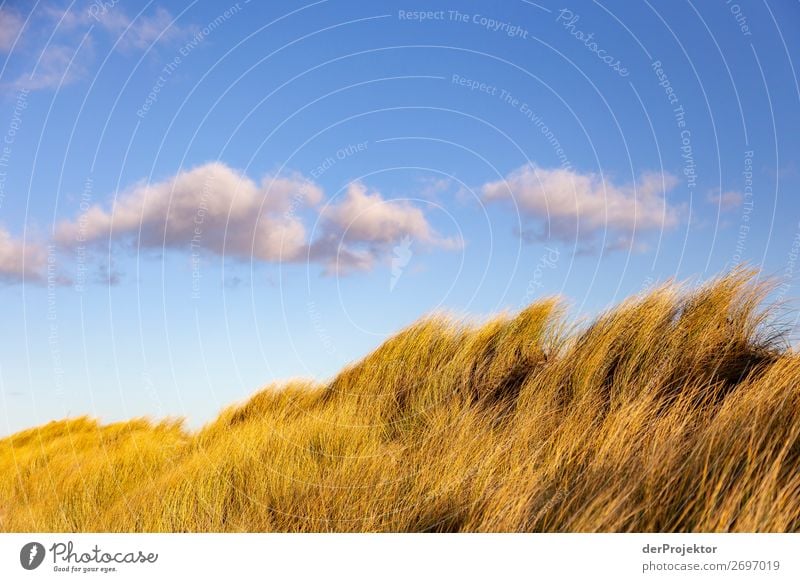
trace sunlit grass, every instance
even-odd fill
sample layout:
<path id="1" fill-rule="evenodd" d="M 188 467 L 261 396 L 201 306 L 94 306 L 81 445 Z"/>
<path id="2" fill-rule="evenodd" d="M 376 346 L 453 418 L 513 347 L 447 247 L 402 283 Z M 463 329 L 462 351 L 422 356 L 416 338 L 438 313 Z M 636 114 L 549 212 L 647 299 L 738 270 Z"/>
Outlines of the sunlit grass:
<path id="1" fill-rule="evenodd" d="M 696 290 L 669 284 L 626 302 L 585 326 L 570 324 L 559 300 L 543 300 L 520 313 L 475 325 L 438 316 L 428 317 L 403 331 L 325 385 L 297 382 L 265 389 L 240 406 L 230 408 L 198 432 L 185 431 L 180 422 L 138 420 L 103 426 L 86 417 L 54 422 L 0 440 L 0 531 L 797 531 L 800 527 L 800 359 L 782 343 L 770 310 L 761 308 L 768 289 L 749 272 L 738 270 Z"/>

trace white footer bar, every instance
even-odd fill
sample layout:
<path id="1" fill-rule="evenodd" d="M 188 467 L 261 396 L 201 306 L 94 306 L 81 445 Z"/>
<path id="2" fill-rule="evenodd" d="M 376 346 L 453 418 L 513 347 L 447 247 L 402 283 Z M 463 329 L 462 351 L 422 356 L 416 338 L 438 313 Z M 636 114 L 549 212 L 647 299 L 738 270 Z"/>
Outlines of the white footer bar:
<path id="1" fill-rule="evenodd" d="M 388 581 L 446 580 L 737 580 L 768 581 L 800 580 L 800 534 L 358 534 L 4 534 L 0 536 L 0 580 L 153 580 L 230 579 Z"/>

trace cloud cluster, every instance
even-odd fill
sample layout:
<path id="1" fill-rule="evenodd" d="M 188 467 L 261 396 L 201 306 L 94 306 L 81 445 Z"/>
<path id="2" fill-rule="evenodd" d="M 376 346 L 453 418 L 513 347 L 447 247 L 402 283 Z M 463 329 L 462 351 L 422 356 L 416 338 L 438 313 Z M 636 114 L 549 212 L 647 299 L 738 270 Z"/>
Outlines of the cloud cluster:
<path id="1" fill-rule="evenodd" d="M 482 197 L 488 202 L 513 200 L 523 214 L 535 221 L 522 235 L 544 239 L 553 238 L 568 242 L 578 242 L 583 249 L 590 248 L 602 237 L 606 240 L 605 250 L 633 245 L 636 233 L 673 228 L 680 222 L 681 207 L 667 202 L 665 194 L 679 183 L 677 178 L 668 173 L 644 173 L 635 184 L 615 184 L 595 173 L 581 173 L 567 169 L 548 169 L 529 164 L 512 172 L 504 179 L 487 183 L 482 186 Z"/>
<path id="2" fill-rule="evenodd" d="M 29 243 L 16 239 L 5 229 L 0 226 L 0 283 L 12 283 L 24 281 L 41 282 L 45 279 L 45 271 L 47 258 L 45 249 L 41 244 Z"/>
<path id="3" fill-rule="evenodd" d="M 312 263 L 320 265 L 326 273 L 340 275 L 369 270 L 390 259 L 399 244 L 414 244 L 416 248 L 455 250 L 463 248 L 462 240 L 439 235 L 423 209 L 406 200 L 391 200 L 360 182 L 350 183 L 340 195 L 326 201 L 322 188 L 300 174 L 267 175 L 257 180 L 217 160 L 183 171 L 163 180 L 138 183 L 116 194 L 111 202 L 85 207 L 79 215 L 57 223 L 52 243 L 60 250 L 93 248 L 171 251 L 219 256 L 245 262 L 276 263 Z M 642 246 L 636 239 L 638 233 L 676 227 L 683 213 L 681 207 L 668 203 L 664 194 L 678 183 L 670 174 L 643 174 L 635 184 L 614 184 L 595 174 L 582 174 L 566 169 L 544 169 L 530 164 L 511 172 L 505 179 L 484 184 L 480 190 L 486 202 L 514 200 L 523 214 L 532 220 L 523 234 L 578 243 L 580 251 L 593 250 L 601 238 L 604 251 Z M 43 281 L 47 258 L 44 243 L 22 243 L 0 228 L 0 281 Z M 315 224 L 310 232 L 305 225 Z"/>
<path id="4" fill-rule="evenodd" d="M 66 248 L 84 245 L 106 246 L 117 243 L 137 249 L 160 249 L 195 250 L 240 260 L 278 263 L 310 261 L 324 265 L 326 272 L 342 274 L 373 268 L 380 259 L 390 254 L 392 245 L 409 236 L 423 245 L 452 249 L 459 245 L 437 234 L 421 210 L 407 202 L 386 200 L 377 192 L 369 193 L 363 184 L 350 184 L 340 201 L 321 207 L 324 195 L 319 186 L 300 175 L 266 176 L 258 182 L 220 162 L 211 162 L 155 183 L 140 183 L 118 194 L 109 208 L 94 204 L 74 219 L 59 222 L 54 241 Z M 316 211 L 319 225 L 318 235 L 311 241 L 300 215 L 307 208 Z"/>

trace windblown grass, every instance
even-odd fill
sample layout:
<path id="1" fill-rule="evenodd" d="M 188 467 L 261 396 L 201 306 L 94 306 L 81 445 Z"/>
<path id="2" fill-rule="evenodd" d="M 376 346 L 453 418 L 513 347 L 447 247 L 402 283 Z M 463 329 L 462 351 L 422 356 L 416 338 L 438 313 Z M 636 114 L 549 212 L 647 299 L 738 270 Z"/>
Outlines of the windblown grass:
<path id="1" fill-rule="evenodd" d="M 53 422 L 0 440 L 0 530 L 9 531 L 795 531 L 800 529 L 800 360 L 772 329 L 772 312 L 762 309 L 767 287 L 755 282 L 753 272 L 739 270 L 691 292 L 672 283 L 626 302 L 586 326 L 569 325 L 558 300 L 543 300 L 516 314 L 476 326 L 438 316 L 418 321 L 325 385 L 298 382 L 264 389 L 242 406 L 232 407 L 195 434 L 184 430 L 180 423 L 139 420 L 104 426 L 86 418 Z"/>

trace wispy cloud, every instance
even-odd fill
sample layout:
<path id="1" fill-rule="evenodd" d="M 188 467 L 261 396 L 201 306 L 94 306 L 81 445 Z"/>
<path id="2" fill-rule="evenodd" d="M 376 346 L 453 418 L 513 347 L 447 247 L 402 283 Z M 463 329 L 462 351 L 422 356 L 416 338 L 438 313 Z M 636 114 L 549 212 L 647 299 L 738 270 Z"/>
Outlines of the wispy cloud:
<path id="1" fill-rule="evenodd" d="M 4 6 L 0 8 L 0 52 L 7 52 L 11 49 L 22 30 L 24 24 L 24 20 L 17 12 L 10 8 Z"/>
<path id="2" fill-rule="evenodd" d="M 87 73 L 87 56 L 91 49 L 90 45 L 84 45 L 82 53 L 74 47 L 54 44 L 46 47 L 40 55 L 32 71 L 22 75 L 13 82 L 14 87 L 20 89 L 34 90 L 54 88 L 68 85 L 84 77 Z"/>
<path id="3" fill-rule="evenodd" d="M 707 198 L 709 202 L 718 206 L 722 212 L 728 212 L 738 209 L 742 204 L 744 200 L 744 195 L 737 191 L 724 191 L 716 190 L 710 192 Z"/>
<path id="4" fill-rule="evenodd" d="M 159 6 L 151 13 L 146 13 L 132 19 L 120 5 L 105 6 L 95 1 L 80 7 L 59 8 L 54 6 L 48 8 L 49 16 L 67 30 L 77 30 L 95 27 L 111 35 L 111 39 L 121 50 L 144 50 L 157 43 L 169 41 L 187 34 L 189 29 L 177 24 L 170 12 Z"/>
<path id="5" fill-rule="evenodd" d="M 578 242 L 582 250 L 593 249 L 598 240 L 604 238 L 607 242 L 602 250 L 607 251 L 641 246 L 634 240 L 636 234 L 648 231 L 672 229 L 679 224 L 682 214 L 680 206 L 667 202 L 665 194 L 678 184 L 678 179 L 669 173 L 646 173 L 641 175 L 635 184 L 616 184 L 595 173 L 581 173 L 565 169 L 549 169 L 526 164 L 509 174 L 505 179 L 483 184 L 482 194 L 485 201 L 515 201 L 523 215 L 534 221 L 522 234 L 540 239 L 554 238 L 567 242 Z"/>
<path id="6" fill-rule="evenodd" d="M 90 2 L 83 1 L 66 5 L 58 3 L 47 3 L 37 6 L 29 17 L 33 25 L 23 34 L 24 41 L 14 53 L 24 72 L 9 84 L 15 88 L 40 89 L 51 89 L 64 86 L 86 77 L 94 61 L 95 45 L 103 38 L 124 52 L 142 51 L 161 43 L 188 35 L 190 28 L 179 26 L 168 11 L 161 7 L 132 19 L 119 4 Z M 6 9 L 0 9 L 0 51 L 8 50 L 22 27 L 23 18 L 17 13 Z"/>
<path id="7" fill-rule="evenodd" d="M 419 194 L 420 198 L 435 199 L 440 194 L 445 192 L 451 189 L 453 185 L 453 180 L 449 178 L 431 177 L 425 177 L 420 180 L 421 188 Z"/>

